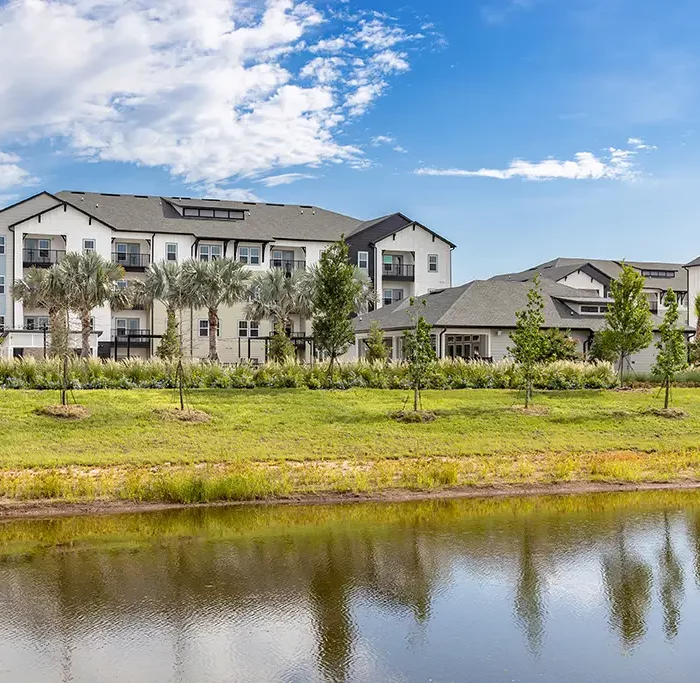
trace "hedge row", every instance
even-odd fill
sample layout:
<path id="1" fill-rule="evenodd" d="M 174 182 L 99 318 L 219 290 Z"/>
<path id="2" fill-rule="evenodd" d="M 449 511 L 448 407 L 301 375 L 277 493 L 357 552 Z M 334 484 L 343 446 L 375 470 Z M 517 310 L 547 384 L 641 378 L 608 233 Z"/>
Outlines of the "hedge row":
<path id="1" fill-rule="evenodd" d="M 235 388 L 239 389 L 268 388 L 348 389 L 352 388 L 409 389 L 408 371 L 404 364 L 381 365 L 361 362 L 339 365 L 329 387 L 327 365 L 271 364 L 257 367 L 249 365 L 227 367 L 206 363 L 192 363 L 185 366 L 186 385 L 192 388 Z M 175 366 L 159 360 L 91 361 L 72 360 L 69 367 L 70 387 L 76 389 L 174 388 L 176 384 Z M 524 386 L 521 367 L 511 362 L 488 363 L 484 361 L 438 361 L 427 375 L 425 388 L 440 389 L 489 388 L 518 389 Z M 617 376 L 610 363 L 587 363 L 560 361 L 537 367 L 535 387 L 539 389 L 602 389 L 617 386 Z M 61 385 L 61 369 L 58 360 L 13 359 L 0 361 L 0 387 L 7 389 L 59 389 Z"/>

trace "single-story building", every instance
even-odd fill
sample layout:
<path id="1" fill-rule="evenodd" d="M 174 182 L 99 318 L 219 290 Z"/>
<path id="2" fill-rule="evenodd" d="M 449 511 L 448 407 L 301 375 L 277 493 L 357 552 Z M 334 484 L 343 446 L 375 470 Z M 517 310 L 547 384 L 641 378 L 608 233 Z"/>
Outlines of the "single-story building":
<path id="1" fill-rule="evenodd" d="M 393 360 L 403 358 L 403 332 L 413 326 L 413 315 L 421 314 L 432 327 L 436 351 L 439 358 L 485 359 L 499 361 L 508 358 L 511 344 L 510 334 L 516 327 L 516 312 L 525 308 L 532 282 L 491 279 L 486 281 L 473 281 L 457 287 L 435 291 L 416 298 L 415 311 L 411 311 L 410 302 L 405 300 L 360 316 L 355 320 L 356 342 L 351 354 L 353 358 L 363 358 L 366 350 L 365 342 L 373 321 L 377 321 L 385 334 L 385 340 Z M 544 301 L 544 327 L 569 331 L 584 358 L 590 350 L 595 332 L 605 327 L 605 316 L 610 300 L 595 290 L 576 289 L 544 278 L 541 283 L 541 291 Z M 655 362 L 657 333 L 652 344 L 631 359 L 631 369 L 638 372 L 649 372 Z M 655 331 L 663 319 L 652 314 Z"/>

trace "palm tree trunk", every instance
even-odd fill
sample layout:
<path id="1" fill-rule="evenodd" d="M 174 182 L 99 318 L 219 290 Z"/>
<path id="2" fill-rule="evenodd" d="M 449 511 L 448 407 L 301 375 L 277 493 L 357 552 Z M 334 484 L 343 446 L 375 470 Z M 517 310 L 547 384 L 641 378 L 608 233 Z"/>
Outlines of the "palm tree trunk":
<path id="1" fill-rule="evenodd" d="M 50 335 L 49 342 L 49 355 L 52 357 L 58 357 L 62 356 L 66 353 L 67 343 L 67 326 L 64 311 L 56 307 L 49 307 L 48 311 L 49 315 L 49 331 Z"/>
<path id="2" fill-rule="evenodd" d="M 81 313 L 81 337 L 82 341 L 81 350 L 81 358 L 86 359 L 91 356 L 90 341 L 92 330 L 90 310 L 83 310 Z"/>
<path id="3" fill-rule="evenodd" d="M 209 330 L 209 360 L 212 362 L 218 362 L 219 360 L 217 345 L 217 339 L 218 323 L 219 319 L 217 309 L 208 308 Z"/>

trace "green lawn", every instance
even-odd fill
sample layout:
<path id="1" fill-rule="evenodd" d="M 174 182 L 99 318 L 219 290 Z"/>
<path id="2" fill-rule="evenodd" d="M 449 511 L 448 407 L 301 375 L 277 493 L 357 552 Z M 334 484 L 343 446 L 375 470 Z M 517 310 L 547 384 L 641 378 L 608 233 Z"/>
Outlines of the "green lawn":
<path id="1" fill-rule="evenodd" d="M 662 404 L 658 392 L 628 391 L 553 392 L 536 394 L 536 405 L 549 411 L 543 415 L 526 415 L 513 409 L 522 399 L 516 392 L 491 390 L 429 391 L 424 394 L 424 407 L 439 413 L 437 421 L 427 424 L 398 424 L 387 413 L 401 409 L 408 396 L 405 391 L 363 390 L 336 392 L 297 390 L 207 390 L 191 392 L 189 403 L 213 416 L 208 424 L 186 424 L 159 419 L 154 410 L 176 404 L 172 390 L 76 391 L 75 398 L 89 410 L 90 418 L 73 423 L 34 414 L 38 406 L 57 402 L 57 392 L 3 391 L 0 397 L 0 473 L 7 478 L 27 468 L 116 468 L 148 471 L 150 466 L 174 465 L 193 468 L 196 463 L 210 463 L 238 473 L 245 467 L 292 477 L 283 492 L 323 489 L 331 471 L 335 488 L 368 489 L 397 485 L 416 488 L 452 484 L 480 485 L 514 481 L 633 480 L 700 479 L 700 389 L 676 389 L 673 404 L 689 413 L 687 419 L 670 419 L 645 412 Z M 450 468 L 425 478 L 421 468 L 430 458 Z M 293 461 L 316 461 L 303 468 Z"/>

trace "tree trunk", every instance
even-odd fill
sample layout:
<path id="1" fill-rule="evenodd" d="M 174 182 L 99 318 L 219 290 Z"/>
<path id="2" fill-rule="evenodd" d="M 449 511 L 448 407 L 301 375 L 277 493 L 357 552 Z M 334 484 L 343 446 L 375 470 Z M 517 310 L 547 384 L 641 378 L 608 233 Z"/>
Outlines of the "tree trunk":
<path id="1" fill-rule="evenodd" d="M 217 310 L 211 308 L 208 310 L 209 328 L 209 360 L 212 362 L 218 362 L 219 360 L 217 345 L 217 338 L 218 322 L 219 320 Z"/>
<path id="2" fill-rule="evenodd" d="M 332 386 L 333 375 L 335 356 L 331 354 L 330 359 L 328 376 L 327 377 L 328 385 L 330 389 Z"/>
<path id="3" fill-rule="evenodd" d="M 81 312 L 81 336 L 82 340 L 81 351 L 81 358 L 86 359 L 90 358 L 91 353 L 90 344 L 90 337 L 92 332 L 91 317 L 89 309 Z"/>
<path id="4" fill-rule="evenodd" d="M 67 378 L 68 374 L 68 360 L 67 353 L 63 353 L 62 372 L 61 399 L 61 405 L 67 405 L 67 386 L 68 382 Z"/>
<path id="5" fill-rule="evenodd" d="M 526 377 L 525 398 L 525 407 L 527 410 L 530 406 L 532 390 L 532 381 L 530 377 Z"/>
<path id="6" fill-rule="evenodd" d="M 49 355 L 52 357 L 61 357 L 66 353 L 67 347 L 67 326 L 64 311 L 56 307 L 52 307 L 48 309 L 49 317 Z"/>
<path id="7" fill-rule="evenodd" d="M 625 355 L 623 351 L 620 355 L 619 370 L 619 375 L 620 387 L 624 386 L 624 365 Z"/>
<path id="8" fill-rule="evenodd" d="M 417 412 L 419 408 L 420 402 L 420 389 L 419 384 L 415 384 L 414 387 L 414 412 Z"/>
<path id="9" fill-rule="evenodd" d="M 665 398 L 664 407 L 666 410 L 669 408 L 670 398 L 670 379 L 668 378 L 666 379 L 665 388 Z"/>
<path id="10" fill-rule="evenodd" d="M 184 381 L 184 370 L 182 360 L 180 357 L 178 364 L 178 385 L 179 393 L 180 407 L 181 411 L 184 411 L 184 387 L 183 389 Z"/>

